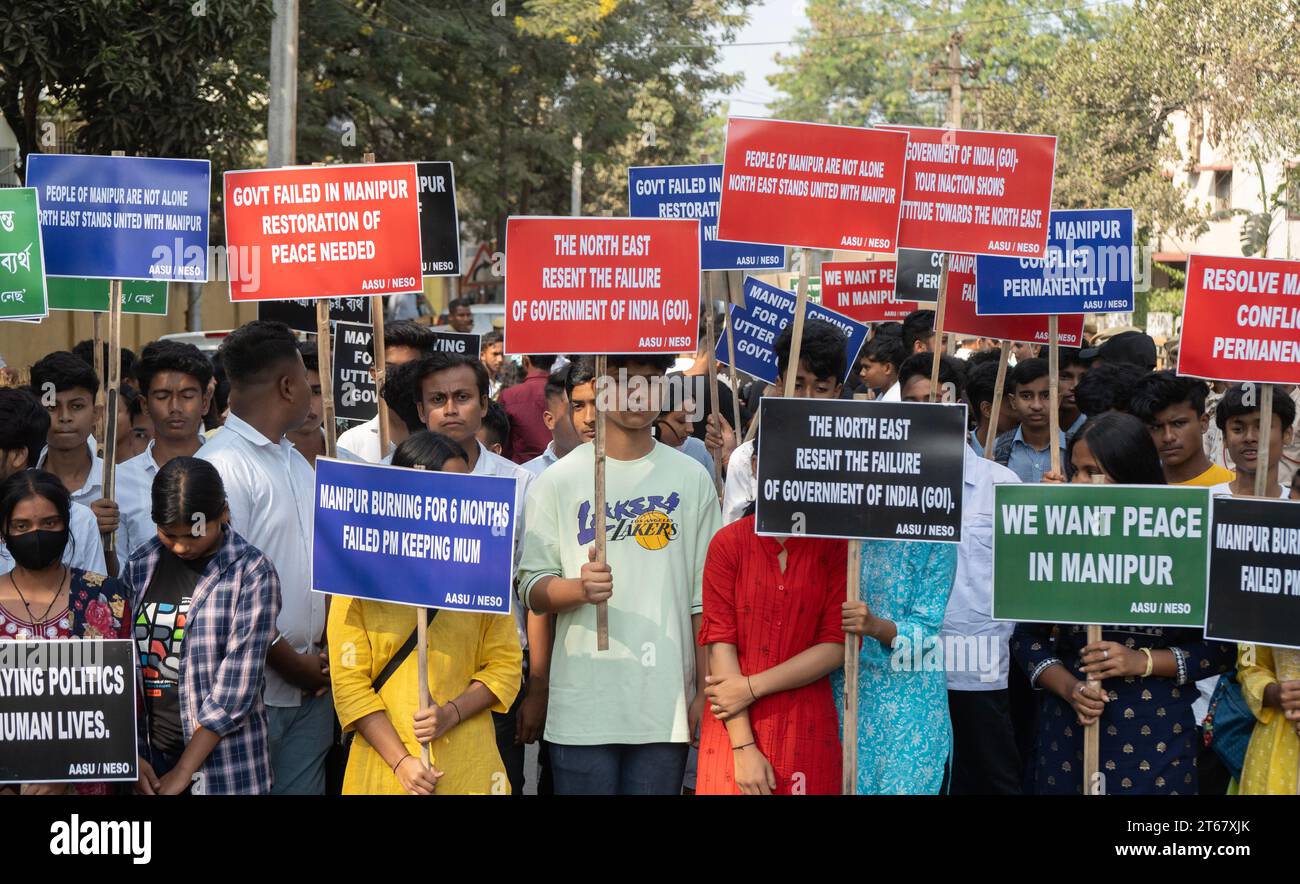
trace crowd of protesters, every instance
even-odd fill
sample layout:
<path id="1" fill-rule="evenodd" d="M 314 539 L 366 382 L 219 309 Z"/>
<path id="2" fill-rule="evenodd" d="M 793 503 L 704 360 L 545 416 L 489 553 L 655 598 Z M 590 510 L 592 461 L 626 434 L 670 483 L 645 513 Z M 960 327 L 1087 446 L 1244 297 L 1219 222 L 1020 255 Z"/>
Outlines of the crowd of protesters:
<path id="1" fill-rule="evenodd" d="M 0 390 L 0 640 L 128 638 L 136 644 L 141 794 L 524 794 L 825 794 L 841 792 L 845 634 L 860 636 L 854 789 L 859 794 L 1038 794 L 1082 792 L 1084 729 L 1097 726 L 1107 794 L 1295 793 L 1300 736 L 1299 652 L 1208 641 L 1198 630 L 1109 626 L 1091 643 L 1085 625 L 999 622 L 992 618 L 993 486 L 1005 483 L 1072 482 L 1209 486 L 1215 494 L 1253 496 L 1261 470 L 1270 496 L 1300 498 L 1297 388 L 1274 391 L 1270 441 L 1262 447 L 1258 390 L 1159 371 L 1156 343 L 1135 328 L 1060 354 L 1055 422 L 1047 352 L 1017 343 L 999 397 L 997 341 L 937 341 L 932 311 L 917 311 L 900 323 L 880 323 L 857 355 L 835 325 L 807 320 L 793 364 L 790 329 L 776 341 L 777 382 L 747 381 L 720 364 L 717 387 L 708 386 L 711 353 L 611 356 L 601 376 L 592 357 L 503 356 L 500 332 L 482 334 L 480 357 L 448 354 L 435 346 L 440 328 L 395 316 L 383 333 L 388 450 L 377 417 L 339 435 L 335 457 L 411 468 L 514 478 L 517 509 L 514 617 L 429 609 L 429 702 L 419 703 L 413 640 L 418 609 L 311 591 L 314 466 L 328 451 L 315 340 L 280 323 L 254 320 L 230 333 L 212 358 L 189 344 L 163 339 L 122 354 L 112 499 L 104 494 L 103 391 L 91 343 L 46 355 Z M 791 386 L 796 397 L 929 402 L 936 376 L 944 399 L 968 405 L 961 543 L 861 542 L 861 599 L 845 601 L 848 542 L 755 533 L 758 402 Z M 593 512 L 597 403 L 606 384 L 622 390 L 638 379 L 668 391 L 647 410 L 620 400 L 605 410 L 605 514 Z M 970 648 L 964 658 L 915 668 L 894 652 L 903 644 Z M 21 794 L 110 793 L 118 783 L 0 787 Z M 457 300 L 448 312 L 452 331 L 472 330 L 470 303 Z M 596 651 L 596 610 L 608 606 L 609 650 Z M 592 545 L 600 517 L 608 538 L 603 562 Z"/>

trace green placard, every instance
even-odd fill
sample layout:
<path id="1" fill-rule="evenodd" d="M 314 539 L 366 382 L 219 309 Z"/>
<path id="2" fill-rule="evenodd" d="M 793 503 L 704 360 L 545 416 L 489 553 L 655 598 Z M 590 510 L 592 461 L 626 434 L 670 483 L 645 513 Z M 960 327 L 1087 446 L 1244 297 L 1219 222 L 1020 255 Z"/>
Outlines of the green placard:
<path id="1" fill-rule="evenodd" d="M 1210 521 L 1208 489 L 1161 486 L 1012 484 L 995 486 L 993 619 L 1026 622 L 1144 626 L 1204 626 Z"/>
<path id="2" fill-rule="evenodd" d="M 19 319 L 45 317 L 47 309 L 43 255 L 35 188 L 2 188 L 0 192 L 0 319 Z"/>
<path id="3" fill-rule="evenodd" d="M 92 311 L 109 311 L 110 280 L 104 279 L 67 277 L 49 277 L 47 281 L 49 294 L 49 306 L 51 310 Z M 123 280 L 123 314 L 166 315 L 168 303 L 168 285 L 166 281 Z"/>

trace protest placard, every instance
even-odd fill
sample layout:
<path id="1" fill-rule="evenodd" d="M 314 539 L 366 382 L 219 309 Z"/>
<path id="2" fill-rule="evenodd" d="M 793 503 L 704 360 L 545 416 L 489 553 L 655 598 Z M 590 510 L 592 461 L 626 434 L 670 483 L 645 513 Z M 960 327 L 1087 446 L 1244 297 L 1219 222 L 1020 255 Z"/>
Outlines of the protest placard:
<path id="1" fill-rule="evenodd" d="M 38 213 L 37 191 L 33 188 L 0 188 L 0 319 L 31 319 L 46 316 L 48 309 L 41 230 Z"/>
<path id="2" fill-rule="evenodd" d="M 370 371 L 373 360 L 371 354 L 372 330 L 371 326 L 348 323 L 337 323 L 333 338 L 334 345 L 332 365 L 335 411 L 336 417 L 350 421 L 367 421 L 377 414 L 378 395 Z"/>
<path id="3" fill-rule="evenodd" d="M 966 336 L 1045 344 L 1050 344 L 1049 317 L 1043 315 L 979 316 L 976 309 L 976 261 L 973 255 L 949 255 L 949 286 L 946 306 L 945 329 L 950 333 Z M 1070 315 L 1059 318 L 1059 345 L 1070 347 L 1081 347 L 1084 316 Z"/>
<path id="4" fill-rule="evenodd" d="M 1290 384 L 1300 383 L 1300 281 L 1300 261 L 1191 255 L 1188 264 L 1178 374 L 1217 380 Z"/>
<path id="5" fill-rule="evenodd" d="M 896 301 L 894 293 L 896 285 L 896 264 L 892 261 L 871 262 L 824 262 L 821 267 L 821 304 L 851 319 L 861 322 L 901 321 L 911 312 L 920 308 L 917 301 Z"/>
<path id="6" fill-rule="evenodd" d="M 461 259 L 458 216 L 453 165 L 449 162 L 420 162 L 416 164 L 418 180 L 422 269 L 424 276 L 459 276 L 461 271 Z"/>
<path id="7" fill-rule="evenodd" d="M 0 646 L 0 783 L 135 781 L 138 775 L 138 752 L 136 726 L 135 642 L 131 640 L 82 639 L 33 641 L 6 635 Z"/>
<path id="8" fill-rule="evenodd" d="M 895 299 L 902 301 L 911 300 L 930 306 L 937 300 L 940 291 L 944 262 L 944 252 L 899 248 L 896 258 L 896 282 L 894 294 Z"/>
<path id="9" fill-rule="evenodd" d="M 1018 258 L 979 256 L 976 262 L 977 289 L 976 308 L 979 315 L 1072 314 L 1107 312 L 1131 312 L 1134 308 L 1133 210 L 1129 209 L 1052 210 L 1046 258 Z"/>
<path id="10" fill-rule="evenodd" d="M 966 418 L 965 404 L 904 403 L 764 397 L 760 404 L 761 430 L 758 443 L 756 529 L 758 534 L 955 542 L 960 541 Z"/>
<path id="11" fill-rule="evenodd" d="M 205 282 L 208 277 L 207 257 L 210 203 L 210 163 L 206 160 L 110 156 L 64 155 L 32 153 L 27 162 L 27 185 L 37 189 L 48 276 Z"/>
<path id="12" fill-rule="evenodd" d="M 1300 502 L 1270 499 L 1215 496 L 1212 502 L 1213 530 L 1210 543 L 1205 630 L 1206 638 L 1231 642 L 1300 648 Z"/>
<path id="13" fill-rule="evenodd" d="M 955 253 L 1042 257 L 1045 253 L 1054 176 L 1055 136 L 904 126 L 885 126 L 909 136 L 898 245 L 905 248 L 926 249 Z"/>
<path id="14" fill-rule="evenodd" d="M 776 382 L 778 371 L 774 342 L 794 318 L 796 295 L 752 277 L 745 280 L 746 306 L 730 305 L 730 321 L 733 331 L 735 355 L 735 368 L 769 383 Z M 817 304 L 807 303 L 806 318 L 830 322 L 842 330 L 846 337 L 846 357 L 843 381 L 852 370 L 859 351 L 866 341 L 868 330 L 864 325 Z M 726 341 L 722 338 L 714 348 L 715 358 L 725 364 L 733 364 Z"/>
<path id="15" fill-rule="evenodd" d="M 110 281 L 96 278 L 52 277 L 46 279 L 50 309 L 89 312 L 108 312 L 110 308 Z M 122 280 L 121 311 L 126 314 L 165 316 L 168 310 L 169 283 L 162 281 Z"/>
<path id="16" fill-rule="evenodd" d="M 318 327 L 316 301 L 303 299 L 259 301 L 257 305 L 257 319 L 283 322 L 295 330 L 315 333 Z M 329 321 L 371 325 L 371 298 L 361 296 L 329 298 Z"/>
<path id="17" fill-rule="evenodd" d="M 507 220 L 504 351 L 510 354 L 675 353 L 691 351 L 697 346 L 700 291 L 700 240 L 698 220 L 574 217 L 512 217 Z"/>
<path id="18" fill-rule="evenodd" d="M 435 328 L 431 346 L 433 351 L 469 356 L 473 358 L 478 358 L 481 351 L 481 336 L 474 333 L 463 333 L 444 330 L 440 328 Z"/>
<path id="19" fill-rule="evenodd" d="M 886 130 L 733 116 L 728 119 L 719 212 L 718 235 L 721 239 L 816 248 L 892 252 L 897 247 L 907 138 Z"/>
<path id="20" fill-rule="evenodd" d="M 785 247 L 743 242 L 724 241 L 718 238 L 718 209 L 721 196 L 723 168 L 721 164 L 630 167 L 628 171 L 629 215 L 633 217 L 698 219 L 700 223 L 701 251 L 701 270 L 779 270 L 785 267 Z"/>
<path id="21" fill-rule="evenodd" d="M 513 569 L 513 541 L 516 522 L 515 479 L 420 470 L 317 458 L 316 473 L 312 582 L 315 591 L 415 606 L 484 613 L 509 614 Z"/>
<path id="22" fill-rule="evenodd" d="M 241 256 L 238 263 L 231 261 L 230 299 L 235 302 L 299 298 L 316 298 L 422 292 L 421 227 L 415 163 L 396 163 L 283 168 L 226 172 L 224 178 L 226 243 Z"/>
<path id="23" fill-rule="evenodd" d="M 1007 484 L 994 487 L 993 588 L 993 619 L 1026 622 L 1143 626 L 1204 626 L 1209 520 L 1209 489 L 1162 486 Z"/>

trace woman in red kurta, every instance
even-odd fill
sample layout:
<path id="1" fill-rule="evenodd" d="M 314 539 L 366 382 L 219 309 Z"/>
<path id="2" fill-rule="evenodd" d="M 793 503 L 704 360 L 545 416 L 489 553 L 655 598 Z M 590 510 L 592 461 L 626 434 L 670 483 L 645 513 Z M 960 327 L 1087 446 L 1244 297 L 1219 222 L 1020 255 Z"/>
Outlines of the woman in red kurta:
<path id="1" fill-rule="evenodd" d="M 754 515 L 748 515 L 718 532 L 710 544 L 703 577 L 703 620 L 698 641 L 709 648 L 710 669 L 699 751 L 697 794 L 839 794 L 841 759 L 837 713 L 827 675 L 843 664 L 842 604 L 846 596 L 846 542 L 804 537 L 774 538 L 754 534 Z"/>

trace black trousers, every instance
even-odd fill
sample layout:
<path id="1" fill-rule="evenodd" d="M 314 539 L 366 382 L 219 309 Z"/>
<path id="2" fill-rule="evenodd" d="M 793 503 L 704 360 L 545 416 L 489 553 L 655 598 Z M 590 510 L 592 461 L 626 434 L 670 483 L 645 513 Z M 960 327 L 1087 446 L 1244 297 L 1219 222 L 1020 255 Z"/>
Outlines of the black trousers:
<path id="1" fill-rule="evenodd" d="M 989 691 L 947 691 L 953 730 L 954 748 L 950 771 L 951 795 L 1016 795 L 1022 792 L 1021 758 L 1011 717 L 1009 693 L 1006 689 Z"/>

